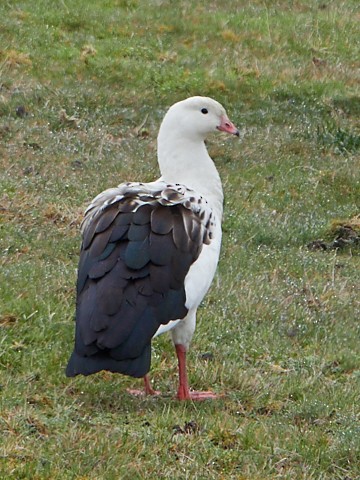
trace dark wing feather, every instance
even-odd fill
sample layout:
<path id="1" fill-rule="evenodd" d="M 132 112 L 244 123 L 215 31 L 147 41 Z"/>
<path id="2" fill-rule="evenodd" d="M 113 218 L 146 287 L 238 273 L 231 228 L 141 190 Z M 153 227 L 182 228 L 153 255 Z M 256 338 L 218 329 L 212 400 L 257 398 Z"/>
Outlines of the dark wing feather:
<path id="1" fill-rule="evenodd" d="M 112 223 L 117 216 L 118 215 L 118 211 L 117 204 L 113 204 L 115 205 L 111 205 L 111 207 L 104 210 L 98 221 L 96 225 L 95 232 L 96 233 L 100 233 L 104 231 L 109 228 Z"/>
<path id="2" fill-rule="evenodd" d="M 131 241 L 141 241 L 148 237 L 148 236 L 150 232 L 150 226 L 149 224 L 139 225 L 132 223 L 129 228 L 128 235 L 128 239 Z"/>
<path id="3" fill-rule="evenodd" d="M 151 218 L 151 228 L 154 233 L 159 234 L 167 234 L 172 230 L 173 226 L 173 216 L 170 208 L 163 208 L 159 206 L 152 211 Z"/>
<path id="4" fill-rule="evenodd" d="M 184 281 L 191 265 L 197 260 L 207 236 L 201 216 L 189 208 L 190 200 L 184 199 L 183 192 L 166 189 L 166 195 L 161 196 L 161 191 L 139 195 L 132 193 L 130 184 L 129 191 L 101 205 L 90 206 L 84 224 L 82 249 L 80 255 L 78 276 L 75 349 L 70 359 L 66 372 L 68 376 L 87 375 L 103 369 L 139 377 L 145 375 L 150 367 L 150 351 L 151 339 L 161 324 L 166 324 L 171 320 L 184 318 L 187 313 Z"/>
<path id="5" fill-rule="evenodd" d="M 94 261 L 93 264 L 87 273 L 88 277 L 94 279 L 103 277 L 104 275 L 114 267 L 117 262 L 119 257 L 119 253 L 120 249 L 116 248 L 116 243 L 108 243 L 108 244 L 102 255 L 98 257 L 97 261 Z"/>
<path id="6" fill-rule="evenodd" d="M 140 241 L 131 241 L 128 236 L 128 240 L 127 247 L 125 253 L 125 262 L 126 266 L 130 269 L 136 270 L 140 270 L 147 265 L 150 260 L 151 255 L 149 245 L 149 238 L 147 237 Z"/>
<path id="7" fill-rule="evenodd" d="M 109 242 L 116 242 L 120 240 L 124 237 L 127 232 L 129 228 L 129 225 L 114 225 L 111 231 L 111 236 L 110 234 Z"/>
<path id="8" fill-rule="evenodd" d="M 135 225 L 145 225 L 150 224 L 150 220 L 151 214 L 153 210 L 153 206 L 150 204 L 145 204 L 136 210 L 132 217 L 132 220 Z"/>
<path id="9" fill-rule="evenodd" d="M 163 294 L 167 292 L 171 286 L 172 279 L 173 275 L 172 271 L 171 264 L 165 265 L 157 265 L 151 264 L 149 269 L 150 277 L 150 284 L 153 291 L 159 293 Z M 178 287 L 181 288 L 181 285 Z"/>
<path id="10" fill-rule="evenodd" d="M 171 259 L 178 257 L 178 250 L 175 245 L 172 238 L 172 234 L 167 234 L 161 235 L 157 234 L 152 231 L 150 234 L 149 243 L 149 251 L 151 262 L 156 265 L 168 265 L 171 263 Z M 171 208 L 169 207 L 162 207 L 165 208 Z"/>

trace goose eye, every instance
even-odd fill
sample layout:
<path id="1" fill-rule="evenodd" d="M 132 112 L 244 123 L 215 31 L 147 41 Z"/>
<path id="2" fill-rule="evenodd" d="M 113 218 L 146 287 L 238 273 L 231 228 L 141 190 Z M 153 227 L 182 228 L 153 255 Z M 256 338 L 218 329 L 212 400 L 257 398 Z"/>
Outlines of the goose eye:
<path id="1" fill-rule="evenodd" d="M 201 113 L 206 114 L 208 113 L 208 109 L 204 108 L 202 108 L 201 111 Z"/>

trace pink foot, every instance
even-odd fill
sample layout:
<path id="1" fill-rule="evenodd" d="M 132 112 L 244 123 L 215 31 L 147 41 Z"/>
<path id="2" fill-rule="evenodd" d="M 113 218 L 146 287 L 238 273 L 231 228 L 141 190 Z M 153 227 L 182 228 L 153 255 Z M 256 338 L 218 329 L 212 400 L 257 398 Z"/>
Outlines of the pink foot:
<path id="1" fill-rule="evenodd" d="M 156 396 L 161 394 L 161 392 L 153 389 L 151 385 L 149 376 L 148 374 L 143 377 L 144 383 L 144 390 L 136 389 L 127 389 L 127 392 L 132 395 L 137 396 L 142 396 L 149 395 Z"/>
<path id="2" fill-rule="evenodd" d="M 161 395 L 161 392 L 153 389 L 150 390 L 152 391 L 146 391 L 142 389 L 126 389 L 126 390 L 129 394 L 134 396 L 141 397 L 150 395 L 153 396 L 157 396 Z"/>
<path id="3" fill-rule="evenodd" d="M 178 400 L 190 400 L 194 401 L 215 400 L 224 397 L 224 394 L 215 394 L 214 392 L 208 391 L 197 391 L 189 390 L 185 388 L 181 385 L 178 390 L 177 397 Z"/>
<path id="4" fill-rule="evenodd" d="M 214 392 L 208 391 L 191 391 L 189 392 L 190 396 L 190 399 L 194 401 L 212 400 L 216 400 L 225 396 L 222 394 L 215 394 Z"/>

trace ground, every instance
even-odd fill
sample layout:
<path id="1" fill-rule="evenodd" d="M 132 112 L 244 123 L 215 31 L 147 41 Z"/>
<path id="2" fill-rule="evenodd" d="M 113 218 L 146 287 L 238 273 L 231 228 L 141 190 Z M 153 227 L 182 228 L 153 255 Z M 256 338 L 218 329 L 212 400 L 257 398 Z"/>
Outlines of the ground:
<path id="1" fill-rule="evenodd" d="M 358 25 L 360 17 L 358 2 L 296 0 L 219 2 L 118 0 L 59 2 L 27 0 L 0 4 L 0 184 L 0 377 L 1 479 L 140 479 L 144 478 L 201 479 L 291 479 L 354 480 L 360 478 L 359 245 L 356 241 L 334 248 L 337 227 L 353 223 L 359 214 L 359 125 L 360 101 Z M 199 321 L 189 356 L 189 376 L 192 387 L 226 394 L 220 400 L 200 403 L 175 402 L 176 365 L 172 344 L 165 335 L 153 342 L 152 385 L 163 394 L 155 398 L 132 398 L 126 391 L 142 384 L 135 379 L 103 373 L 86 378 L 67 379 L 63 372 L 73 344 L 76 269 L 80 242 L 79 226 L 84 208 L 97 193 L 124 180 L 149 181 L 157 177 L 156 136 L 161 118 L 169 105 L 189 95 L 210 95 L 222 103 L 241 132 L 240 140 L 216 134 L 208 140 L 208 148 L 220 171 L 225 191 L 224 239 L 220 264 L 214 283 L 199 312 Z"/>

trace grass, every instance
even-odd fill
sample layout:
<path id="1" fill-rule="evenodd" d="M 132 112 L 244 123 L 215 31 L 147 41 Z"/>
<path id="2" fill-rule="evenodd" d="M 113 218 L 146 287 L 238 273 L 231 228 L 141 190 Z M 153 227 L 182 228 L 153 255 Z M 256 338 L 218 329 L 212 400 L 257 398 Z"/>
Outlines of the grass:
<path id="1" fill-rule="evenodd" d="M 220 2 L 116 0 L 71 3 L 27 0 L 0 4 L 0 156 L 1 160 L 0 227 L 0 377 L 1 479 L 128 479 L 145 478 L 204 479 L 289 479 L 354 480 L 360 478 L 359 244 L 340 250 L 308 250 L 307 243 L 329 237 L 336 222 L 350 220 L 359 213 L 359 112 L 360 108 L 358 22 L 360 13 L 357 2 L 295 0 Z M 177 383 L 173 349 L 166 336 L 154 341 L 152 372 L 155 386 L 164 393 L 160 398 L 132 399 L 125 389 L 138 383 L 133 379 L 104 373 L 87 378 L 66 379 L 63 371 L 73 343 L 74 291 L 79 244 L 79 225 L 84 207 L 97 192 L 125 180 L 153 180 L 157 174 L 155 140 L 159 124 L 167 107 L 175 101 L 193 94 L 212 95 L 226 106 L 231 119 L 242 129 L 241 142 L 216 135 L 208 140 L 209 149 L 218 166 L 225 188 L 224 242 L 217 277 L 202 306 L 190 356 L 189 375 L 193 387 L 227 393 L 223 400 L 198 404 L 176 402 L 171 398 Z"/>

